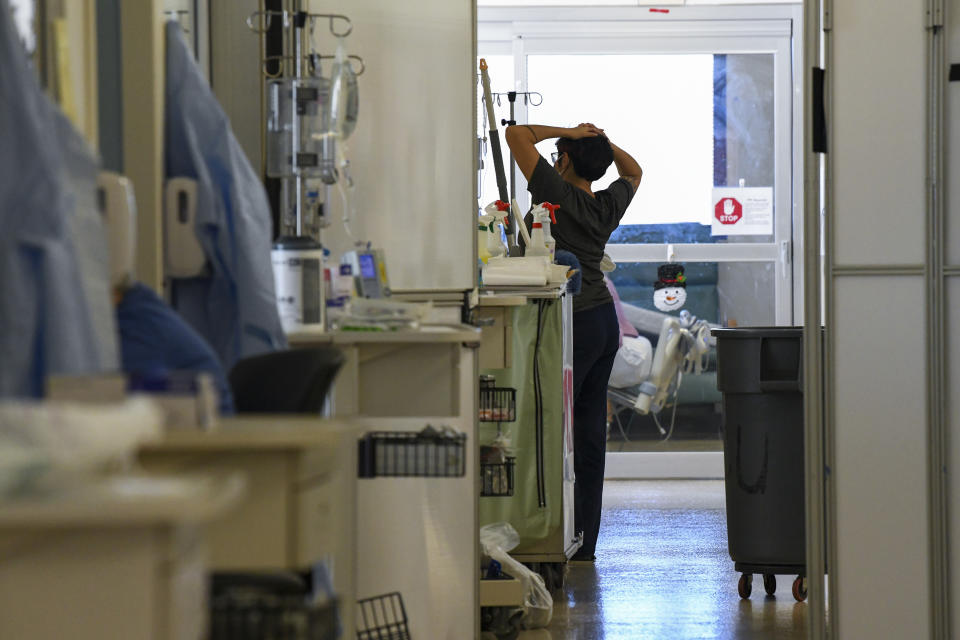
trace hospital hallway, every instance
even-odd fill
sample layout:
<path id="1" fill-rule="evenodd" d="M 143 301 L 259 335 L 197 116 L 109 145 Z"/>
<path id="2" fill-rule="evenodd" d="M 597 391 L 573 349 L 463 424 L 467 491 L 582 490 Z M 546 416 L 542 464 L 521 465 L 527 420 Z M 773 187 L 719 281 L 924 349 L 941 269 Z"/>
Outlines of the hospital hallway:
<path id="1" fill-rule="evenodd" d="M 755 576 L 751 600 L 741 600 L 737 592 L 738 577 L 727 551 L 724 486 L 723 481 L 607 481 L 604 490 L 604 510 L 596 563 L 571 563 L 563 596 L 555 599 L 553 621 L 547 630 L 521 632 L 519 640 L 759 640 L 764 639 L 789 640 L 806 638 L 807 604 L 795 602 L 790 589 L 795 576 L 778 576 L 777 592 L 772 598 L 765 595 L 761 576 Z"/>

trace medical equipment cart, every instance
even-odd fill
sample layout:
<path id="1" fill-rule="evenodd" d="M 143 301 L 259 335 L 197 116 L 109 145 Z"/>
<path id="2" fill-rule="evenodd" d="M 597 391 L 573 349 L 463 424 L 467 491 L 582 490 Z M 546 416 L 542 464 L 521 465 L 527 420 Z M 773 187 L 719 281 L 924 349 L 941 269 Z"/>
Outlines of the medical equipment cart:
<path id="1" fill-rule="evenodd" d="M 482 374 L 494 376 L 496 386 L 516 388 L 516 422 L 501 425 L 501 429 L 509 434 L 515 454 L 515 490 L 511 497 L 482 498 L 480 504 L 480 525 L 503 521 L 511 523 L 520 535 L 521 543 L 510 555 L 542 574 L 549 588 L 558 590 L 563 584 L 563 566 L 581 546 L 581 540 L 574 528 L 574 488 L 572 398 L 572 298 L 560 287 L 517 287 L 481 291 L 478 312 L 483 336 L 479 357 Z M 481 422 L 480 444 L 488 444 L 496 435 L 496 424 Z"/>

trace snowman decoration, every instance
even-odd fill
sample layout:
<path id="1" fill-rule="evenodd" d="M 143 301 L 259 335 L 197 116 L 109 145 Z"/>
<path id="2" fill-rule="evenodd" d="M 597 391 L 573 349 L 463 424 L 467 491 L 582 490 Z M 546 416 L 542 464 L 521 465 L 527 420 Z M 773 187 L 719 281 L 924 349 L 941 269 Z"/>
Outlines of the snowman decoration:
<path id="1" fill-rule="evenodd" d="M 658 266 L 658 281 L 654 283 L 654 304 L 658 310 L 666 312 L 677 311 L 684 306 L 686 299 L 686 279 L 683 266 L 676 264 L 666 264 Z"/>

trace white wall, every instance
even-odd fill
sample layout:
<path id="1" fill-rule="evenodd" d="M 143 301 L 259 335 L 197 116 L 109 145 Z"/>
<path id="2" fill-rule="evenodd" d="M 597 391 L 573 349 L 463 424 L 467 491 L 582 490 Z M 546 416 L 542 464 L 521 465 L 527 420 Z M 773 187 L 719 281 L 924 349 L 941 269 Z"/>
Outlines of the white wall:
<path id="1" fill-rule="evenodd" d="M 258 171 L 262 169 L 261 112 L 262 79 L 260 74 L 261 36 L 252 32 L 244 20 L 259 8 L 260 0 L 210 0 L 209 4 L 212 47 L 210 51 L 211 73 L 211 84 L 217 98 L 230 118 L 232 127 L 252 166 Z"/>
<path id="2" fill-rule="evenodd" d="M 338 2 L 315 2 L 317 11 L 346 13 L 354 23 L 354 32 L 347 40 L 351 52 L 363 56 L 367 70 L 360 78 L 360 111 L 357 129 L 348 142 L 357 188 L 357 218 L 353 225 L 354 236 L 385 248 L 393 289 L 435 289 L 466 290 L 474 287 L 475 275 L 474 243 L 476 210 L 474 155 L 475 20 L 472 0 L 427 0 L 387 3 L 377 0 L 342 0 Z M 348 249 L 351 243 L 338 222 L 325 233 L 324 241 L 336 251 Z M 334 192 L 333 219 L 341 219 L 340 197 Z"/>
<path id="3" fill-rule="evenodd" d="M 353 237 L 385 249 L 392 288 L 396 290 L 470 290 L 475 283 L 474 104 L 474 8 L 472 0 L 419 0 L 415 2 L 387 3 L 376 0 L 313 1 L 309 6 L 314 13 L 342 13 L 351 19 L 354 31 L 345 41 L 348 52 L 363 57 L 366 69 L 359 79 L 360 112 L 357 127 L 347 144 L 356 186 L 356 217 L 352 224 Z M 211 0 L 211 83 L 254 167 L 261 167 L 260 39 L 245 26 L 244 19 L 259 6 L 257 0 Z M 342 225 L 342 197 L 333 188 L 329 212 L 334 224 L 324 232 L 323 241 L 336 255 L 353 247 Z M 328 32 L 326 20 L 317 22 L 315 43 L 320 54 L 333 54 L 338 43 Z M 331 60 L 323 60 L 323 70 L 329 72 Z"/>
<path id="4" fill-rule="evenodd" d="M 950 560 L 951 574 L 951 609 L 954 634 L 960 632 L 960 541 L 956 538 L 960 529 L 960 508 L 955 507 L 960 499 L 960 478 L 955 471 L 960 468 L 960 338 L 953 329 L 960 326 L 960 280 L 956 266 L 960 264 L 960 125 L 960 83 L 953 82 L 947 85 L 945 118 L 947 131 L 943 138 L 947 144 L 947 155 L 945 171 L 946 192 L 946 264 L 953 266 L 952 276 L 947 279 L 946 291 L 947 327 L 948 336 L 947 353 L 946 417 L 950 449 L 948 462 L 951 484 L 947 499 L 951 507 L 950 511 L 949 530 L 952 540 Z M 960 2 L 953 0 L 948 3 L 947 62 L 955 62 L 960 54 Z"/>
<path id="5" fill-rule="evenodd" d="M 948 494 L 948 501 L 951 506 L 948 524 L 951 536 L 950 553 L 950 602 L 952 626 L 955 632 L 960 629 L 960 542 L 956 538 L 956 532 L 960 531 L 960 509 L 956 508 L 960 492 L 960 480 L 956 476 L 956 469 L 960 468 L 960 422 L 960 337 L 951 332 L 948 342 L 947 391 L 946 419 L 950 438 L 950 445 L 948 467 L 952 471 L 950 475 L 952 479 Z M 960 327 L 960 278 L 953 277 L 948 279 L 946 300 L 948 304 L 947 327 Z M 951 205 L 952 214 L 956 215 L 956 205 Z"/>
<path id="6" fill-rule="evenodd" d="M 827 208 L 834 249 L 834 274 L 828 326 L 835 348 L 827 357 L 832 384 L 835 459 L 831 477 L 836 489 L 836 564 L 833 568 L 838 638 L 930 638 L 930 564 L 927 452 L 927 373 L 925 249 L 925 37 L 923 0 L 845 0 L 834 3 L 833 30 L 828 36 L 834 50 L 826 68 L 832 94 L 829 118 L 833 192 Z M 885 265 L 892 270 L 886 275 L 871 270 L 870 265 Z"/>

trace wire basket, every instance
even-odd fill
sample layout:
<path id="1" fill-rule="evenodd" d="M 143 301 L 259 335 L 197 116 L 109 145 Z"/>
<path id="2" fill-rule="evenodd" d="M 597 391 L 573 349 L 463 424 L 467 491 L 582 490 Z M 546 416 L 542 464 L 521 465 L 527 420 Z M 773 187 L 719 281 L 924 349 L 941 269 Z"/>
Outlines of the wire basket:
<path id="1" fill-rule="evenodd" d="M 395 592 L 380 596 L 359 600 L 357 604 L 357 640 L 410 640 L 410 634 L 407 623 L 407 617 L 401 594 Z"/>
<path id="2" fill-rule="evenodd" d="M 481 463 L 481 497 L 504 497 L 513 496 L 514 492 L 515 468 L 515 457 L 507 457 L 503 463 Z"/>
<path id="3" fill-rule="evenodd" d="M 516 420 L 516 389 L 504 387 L 485 387 L 480 388 L 479 409 L 479 421 L 484 422 L 512 422 Z"/>
<path id="4" fill-rule="evenodd" d="M 464 477 L 466 469 L 465 445 L 467 436 L 448 429 L 438 430 L 429 427 L 421 432 L 370 432 L 359 443 L 359 478 L 387 477 Z"/>
<path id="5" fill-rule="evenodd" d="M 211 602 L 210 640 L 335 640 L 341 636 L 337 604 L 335 599 L 319 605 L 309 603 L 301 596 L 281 596 L 240 592 L 224 594 L 213 598 Z"/>

